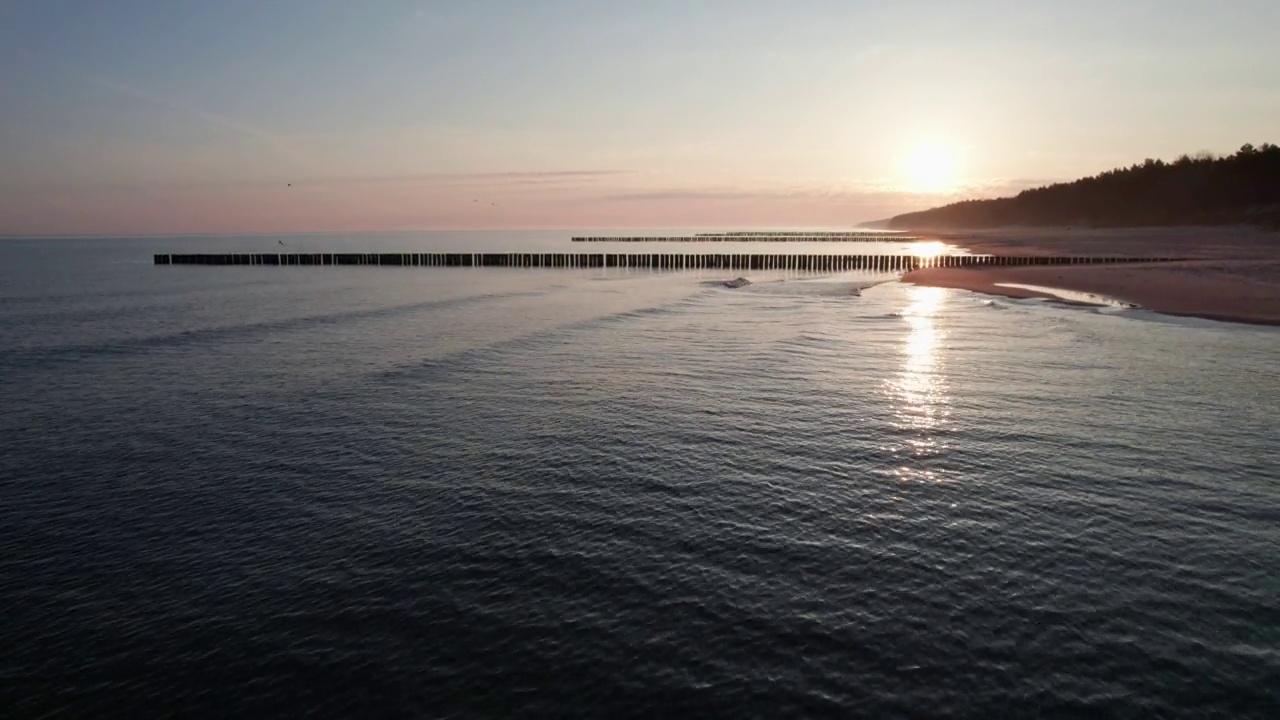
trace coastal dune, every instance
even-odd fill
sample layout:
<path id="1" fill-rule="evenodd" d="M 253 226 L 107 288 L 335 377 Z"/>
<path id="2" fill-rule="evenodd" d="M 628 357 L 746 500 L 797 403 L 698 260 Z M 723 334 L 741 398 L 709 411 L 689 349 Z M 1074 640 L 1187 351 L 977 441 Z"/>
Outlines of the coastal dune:
<path id="1" fill-rule="evenodd" d="M 1115 230 L 1034 229 L 944 233 L 935 235 L 939 240 L 964 247 L 972 252 L 1031 255 L 1096 254 L 1141 257 L 1153 254 L 1175 255 L 1197 259 L 1184 262 L 1123 265 L 1084 265 L 1053 267 L 927 268 L 907 273 L 902 281 L 920 285 L 955 288 L 1008 297 L 1054 297 L 1048 293 L 1022 288 L 1005 287 L 1001 284 L 1033 285 L 1105 296 L 1163 313 L 1256 324 L 1280 325 L 1280 233 L 1237 228 L 1156 228 Z"/>

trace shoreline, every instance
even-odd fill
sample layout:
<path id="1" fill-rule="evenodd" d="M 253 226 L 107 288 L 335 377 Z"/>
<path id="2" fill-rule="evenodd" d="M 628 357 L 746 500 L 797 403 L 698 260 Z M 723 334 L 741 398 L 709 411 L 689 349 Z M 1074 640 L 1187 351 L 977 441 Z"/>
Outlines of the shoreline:
<path id="1" fill-rule="evenodd" d="M 1139 257 L 1157 255 L 1176 255 L 1198 259 L 1178 262 L 1117 265 L 1027 266 L 971 268 L 924 268 L 903 274 L 902 283 L 961 289 L 984 294 L 1014 298 L 1065 299 L 1048 292 L 1004 285 L 1029 285 L 1108 298 L 1162 314 L 1264 326 L 1280 326 L 1280 233 L 1231 229 L 1153 228 L 1141 231 L 1039 229 L 934 233 L 937 240 L 977 253 L 995 252 L 1009 255 L 1088 254 Z"/>
<path id="2" fill-rule="evenodd" d="M 1060 295 L 1015 285 L 1031 285 L 1106 298 L 1162 314 L 1264 326 L 1280 326 L 1280 286 L 1239 280 L 1209 269 L 1201 275 L 1186 272 L 1187 268 L 1172 268 L 1155 265 L 1137 265 L 1121 268 L 1110 266 L 1019 267 L 999 268 L 927 268 L 904 273 L 900 282 L 924 286 L 960 289 L 983 294 L 1018 299 L 1040 298 L 1062 302 L 1074 302 Z M 1176 263 L 1185 267 L 1193 263 Z"/>

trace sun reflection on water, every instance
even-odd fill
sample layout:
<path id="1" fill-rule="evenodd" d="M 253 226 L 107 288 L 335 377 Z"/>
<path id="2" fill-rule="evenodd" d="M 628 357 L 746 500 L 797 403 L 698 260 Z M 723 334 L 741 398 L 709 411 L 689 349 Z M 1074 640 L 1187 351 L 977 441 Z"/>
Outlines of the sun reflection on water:
<path id="1" fill-rule="evenodd" d="M 911 302 L 901 313 L 910 328 L 902 351 L 903 361 L 901 371 L 890 383 L 890 391 L 895 400 L 896 425 L 907 434 L 906 453 L 915 459 L 938 455 L 942 449 L 940 437 L 950 413 L 950 402 L 942 369 L 941 342 L 944 336 L 937 324 L 936 316 L 947 291 L 941 288 L 910 286 Z M 933 472 L 910 467 L 895 469 L 894 475 L 907 475 L 920 479 L 936 479 Z"/>

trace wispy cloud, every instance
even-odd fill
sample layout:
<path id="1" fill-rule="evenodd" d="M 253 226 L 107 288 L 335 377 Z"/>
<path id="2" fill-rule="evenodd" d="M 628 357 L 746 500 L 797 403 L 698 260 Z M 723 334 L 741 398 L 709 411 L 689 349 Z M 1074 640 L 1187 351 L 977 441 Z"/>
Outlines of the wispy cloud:
<path id="1" fill-rule="evenodd" d="M 85 80 L 95 86 L 123 96 L 138 100 L 158 108 L 183 114 L 202 121 L 211 126 L 240 134 L 260 142 L 292 161 L 297 165 L 305 167 L 309 164 L 303 154 L 291 146 L 289 142 L 278 135 L 237 119 L 176 100 L 152 93 L 128 83 L 113 79 L 95 75 L 83 75 Z"/>
<path id="2" fill-rule="evenodd" d="M 1041 179 L 1011 179 L 995 181 L 988 186 L 991 190 L 997 191 L 1002 193 L 1015 194 L 1024 190 L 1037 188 L 1062 182 L 1068 182 L 1075 178 L 1043 178 Z"/>
<path id="3" fill-rule="evenodd" d="M 608 194 L 599 198 L 603 200 L 628 202 L 711 201 L 848 201 L 889 194 L 898 194 L 896 190 L 876 183 L 857 183 L 825 186 L 758 187 L 670 188 Z"/>
<path id="4" fill-rule="evenodd" d="M 463 188 L 477 186 L 495 188 L 527 186 L 581 186 L 601 181 L 611 177 L 631 174 L 628 170 L 567 169 L 563 170 L 529 171 L 468 172 L 455 172 L 312 177 L 295 180 L 290 183 L 298 187 L 350 187 L 416 185 Z M 221 186 L 232 184 L 238 187 L 271 186 L 278 185 L 279 181 L 256 181 L 244 183 L 217 183 Z M 191 185 L 191 187 L 206 187 L 210 184 Z"/>
<path id="5" fill-rule="evenodd" d="M 125 81 L 84 71 L 61 61 L 23 47 L 14 47 L 13 50 L 19 59 L 26 63 L 40 63 L 62 74 L 114 94 L 135 100 L 156 108 L 185 115 L 213 127 L 229 131 L 258 141 L 301 166 L 307 165 L 305 156 L 279 135 L 241 120 L 147 90 Z"/>
<path id="6" fill-rule="evenodd" d="M 853 181 L 814 185 L 779 187 L 707 187 L 661 188 L 610 193 L 594 199 L 613 202 L 645 203 L 741 201 L 863 204 L 902 203 L 914 205 L 947 203 L 970 198 L 985 198 L 1015 195 L 1023 190 L 1049 184 L 1056 180 L 1032 179 L 974 179 L 943 191 L 920 192 L 904 187 L 901 183 L 888 180 Z"/>
<path id="7" fill-rule="evenodd" d="M 519 184 L 523 183 L 590 182 L 608 177 L 629 174 L 628 170 L 569 169 L 565 170 L 530 171 L 480 172 L 457 172 L 320 178 L 308 182 L 315 184 L 370 184 L 424 182 L 449 183 L 463 184 L 476 183 Z"/>
<path id="8" fill-rule="evenodd" d="M 705 201 L 779 199 L 794 196 L 786 193 L 762 191 L 728 190 L 658 190 L 654 191 L 610 194 L 603 196 L 602 200 L 643 202 L 656 201 Z"/>
<path id="9" fill-rule="evenodd" d="M 225 179 L 168 182 L 161 180 L 117 180 L 94 183 L 65 183 L 38 186 L 45 190 L 80 191 L 110 190 L 127 192 L 141 190 L 199 191 L 204 190 L 252 190 L 290 186 L 300 189 L 386 188 L 427 189 L 462 192 L 487 190 L 508 193 L 532 193 L 581 191 L 610 178 L 632 174 L 626 170 L 552 170 L 464 173 L 432 173 L 292 178 L 282 173 L 271 179 L 254 178 L 241 180 Z M 26 182 L 25 187 L 36 187 L 34 183 Z"/>
<path id="10" fill-rule="evenodd" d="M 886 191 L 888 185 L 877 182 L 832 181 L 824 183 L 784 185 L 770 185 L 766 183 L 757 183 L 734 186 L 721 185 L 696 187 L 639 189 L 614 193 L 598 198 L 604 200 L 634 202 L 659 201 L 721 201 L 744 200 L 778 201 L 795 200 L 837 200 L 868 196 Z"/>
<path id="11" fill-rule="evenodd" d="M 156 95 L 129 84 L 108 78 L 88 74 L 85 79 L 94 85 L 122 95 L 140 100 L 160 108 L 176 111 L 195 117 L 215 126 L 234 131 L 259 139 L 272 142 L 276 141 L 276 137 L 270 133 L 238 120 L 183 103 Z"/>

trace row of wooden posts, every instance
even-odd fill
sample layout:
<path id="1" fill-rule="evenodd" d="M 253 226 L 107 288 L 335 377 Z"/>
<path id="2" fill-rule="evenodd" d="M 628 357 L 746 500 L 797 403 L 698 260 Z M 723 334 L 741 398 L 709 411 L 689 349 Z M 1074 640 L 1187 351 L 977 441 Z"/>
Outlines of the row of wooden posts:
<path id="1" fill-rule="evenodd" d="M 773 231 L 730 231 L 694 233 L 694 237 L 722 237 L 726 236 L 743 237 L 770 237 L 803 235 L 810 236 L 837 237 L 855 239 L 870 237 L 902 237 L 906 234 L 901 231 L 842 230 L 838 231 L 804 230 L 775 230 Z"/>
<path id="2" fill-rule="evenodd" d="M 701 243 L 714 242 L 901 242 L 908 243 L 922 240 L 916 236 L 838 233 L 785 234 L 745 233 L 743 234 L 702 234 L 683 236 L 580 236 L 570 238 L 574 242 L 618 242 L 633 243 L 666 242 Z"/>
<path id="3" fill-rule="evenodd" d="M 666 270 L 722 269 L 743 270 L 847 271 L 852 270 L 899 272 L 929 267 L 964 267 L 1141 263 L 1174 261 L 1179 258 L 1161 257 L 1130 258 L 1126 257 L 956 255 L 937 256 L 753 253 L 741 254 L 627 253 L 214 253 L 210 254 L 156 254 L 153 263 L 160 265 L 250 266 L 333 266 L 575 268 L 628 268 Z"/>

